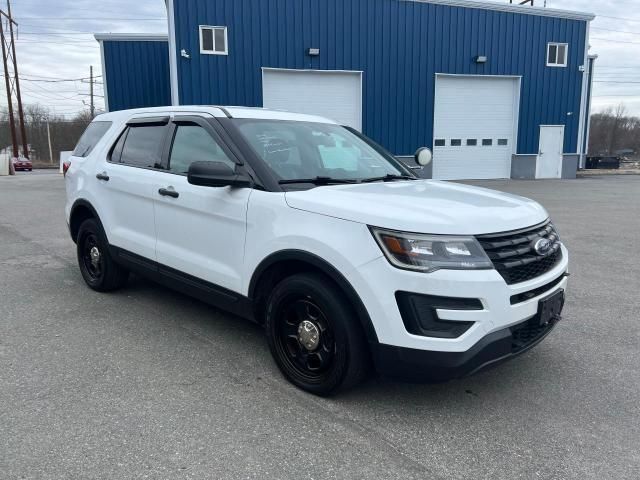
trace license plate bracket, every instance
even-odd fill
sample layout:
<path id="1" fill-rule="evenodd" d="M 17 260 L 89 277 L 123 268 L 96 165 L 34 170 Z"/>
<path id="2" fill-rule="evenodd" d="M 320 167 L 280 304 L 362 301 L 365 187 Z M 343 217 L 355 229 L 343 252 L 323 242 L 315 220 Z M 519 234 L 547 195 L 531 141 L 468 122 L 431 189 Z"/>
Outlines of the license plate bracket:
<path id="1" fill-rule="evenodd" d="M 538 316 L 539 324 L 542 326 L 555 323 L 561 319 L 561 315 L 565 300 L 565 291 L 561 289 L 540 300 L 538 310 Z"/>

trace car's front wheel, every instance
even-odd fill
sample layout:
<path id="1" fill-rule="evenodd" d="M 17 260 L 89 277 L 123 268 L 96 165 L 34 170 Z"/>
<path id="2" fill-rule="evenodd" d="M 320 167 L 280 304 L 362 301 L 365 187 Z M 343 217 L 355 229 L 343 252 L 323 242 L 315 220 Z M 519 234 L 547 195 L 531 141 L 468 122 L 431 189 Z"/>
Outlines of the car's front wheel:
<path id="1" fill-rule="evenodd" d="M 115 290 L 125 285 L 128 278 L 128 271 L 113 261 L 108 248 L 108 243 L 105 235 L 97 221 L 93 219 L 83 221 L 78 231 L 77 242 L 77 257 L 81 273 L 88 286 L 94 290 L 103 292 Z"/>
<path id="2" fill-rule="evenodd" d="M 363 332 L 354 312 L 345 297 L 336 286 L 319 274 L 305 273 L 286 278 L 275 287 L 268 300 L 266 318 L 266 326 L 270 349 L 279 368 L 292 383 L 307 391 L 318 395 L 327 396 L 355 385 L 364 379 L 368 370 L 369 357 Z"/>

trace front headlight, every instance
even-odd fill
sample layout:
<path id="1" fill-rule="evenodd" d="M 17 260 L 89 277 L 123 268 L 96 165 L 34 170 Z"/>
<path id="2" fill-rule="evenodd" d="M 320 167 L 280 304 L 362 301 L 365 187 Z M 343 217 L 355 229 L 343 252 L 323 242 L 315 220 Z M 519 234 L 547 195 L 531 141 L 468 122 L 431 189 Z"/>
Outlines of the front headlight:
<path id="1" fill-rule="evenodd" d="M 370 227 L 377 242 L 390 263 L 399 268 L 427 272 L 432 272 L 439 269 L 488 269 L 493 268 L 493 264 L 475 238 L 470 236 L 429 235 L 424 234 L 406 233 Z"/>

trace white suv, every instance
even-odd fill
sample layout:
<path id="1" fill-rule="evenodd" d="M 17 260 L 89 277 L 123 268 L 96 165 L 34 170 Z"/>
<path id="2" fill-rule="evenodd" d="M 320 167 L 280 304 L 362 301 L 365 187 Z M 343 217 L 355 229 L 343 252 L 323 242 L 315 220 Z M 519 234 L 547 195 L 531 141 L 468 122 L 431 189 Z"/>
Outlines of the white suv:
<path id="1" fill-rule="evenodd" d="M 419 179 L 409 168 L 360 133 L 320 117 L 241 107 L 171 107 L 117 112 L 98 116 L 86 131 L 65 168 L 67 194 L 66 215 L 82 275 L 90 288 L 106 292 L 123 286 L 132 271 L 264 325 L 273 357 L 285 376 L 296 385 L 315 394 L 327 395 L 361 381 L 372 364 L 379 373 L 411 380 L 440 381 L 463 376 L 523 352 L 543 339 L 560 319 L 567 279 L 568 255 L 544 209 L 534 201 L 481 188 Z M 429 151 L 421 149 L 416 157 L 420 164 Z"/>

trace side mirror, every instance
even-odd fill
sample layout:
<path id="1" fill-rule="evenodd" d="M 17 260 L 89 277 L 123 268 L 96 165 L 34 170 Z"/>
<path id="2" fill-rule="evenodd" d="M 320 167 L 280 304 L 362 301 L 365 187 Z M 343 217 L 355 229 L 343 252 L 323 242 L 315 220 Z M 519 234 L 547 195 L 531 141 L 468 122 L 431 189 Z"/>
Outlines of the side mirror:
<path id="1" fill-rule="evenodd" d="M 189 168 L 187 178 L 189 183 L 193 185 L 213 187 L 221 187 L 230 186 L 240 188 L 249 187 L 253 187 L 253 182 L 249 177 L 244 174 L 238 174 L 227 164 L 222 162 L 208 161 L 198 161 L 192 163 Z"/>
<path id="2" fill-rule="evenodd" d="M 432 153 L 430 149 L 426 147 L 422 147 L 417 150 L 414 157 L 417 165 L 421 167 L 424 167 L 428 165 L 432 162 L 433 157 Z"/>

